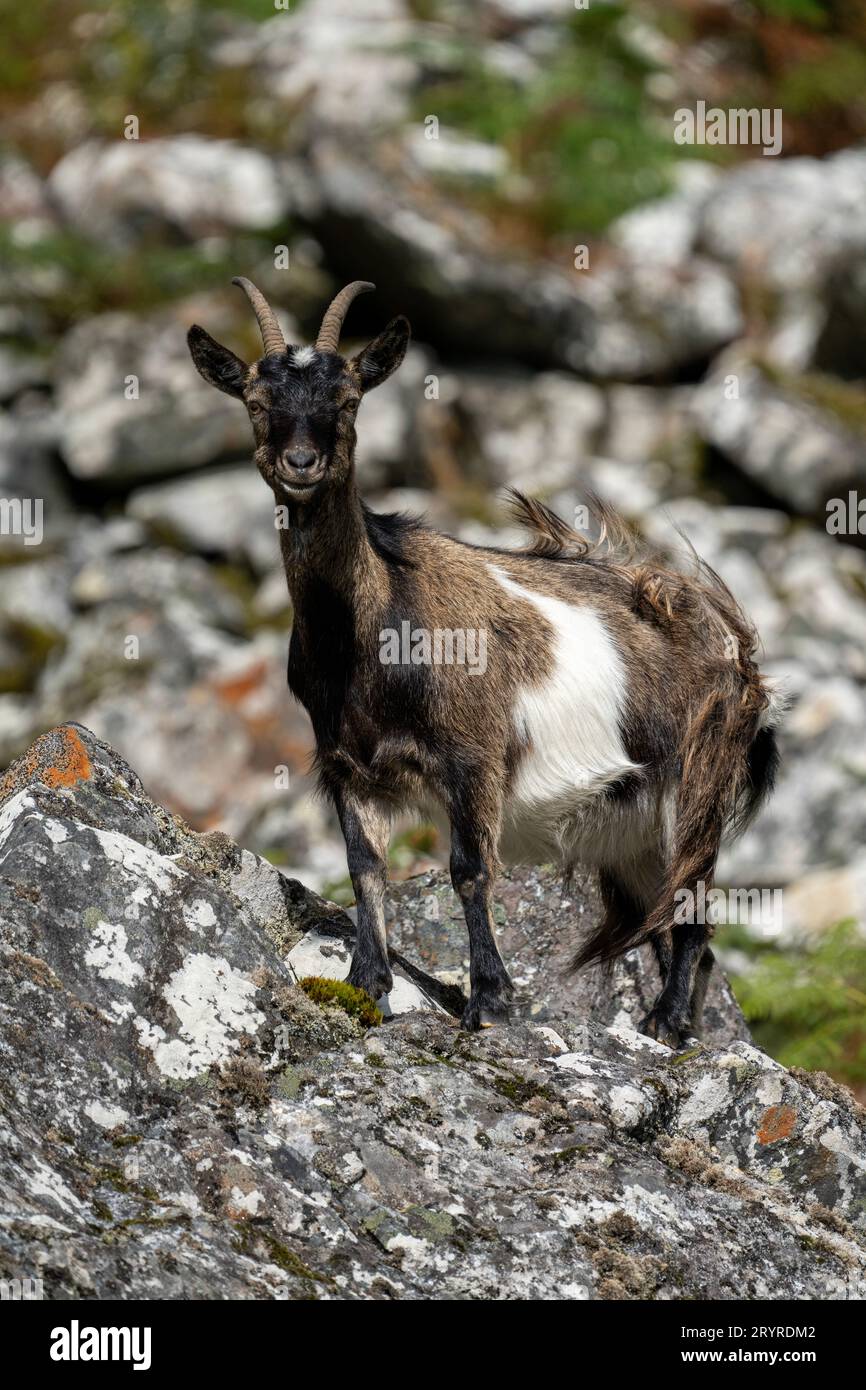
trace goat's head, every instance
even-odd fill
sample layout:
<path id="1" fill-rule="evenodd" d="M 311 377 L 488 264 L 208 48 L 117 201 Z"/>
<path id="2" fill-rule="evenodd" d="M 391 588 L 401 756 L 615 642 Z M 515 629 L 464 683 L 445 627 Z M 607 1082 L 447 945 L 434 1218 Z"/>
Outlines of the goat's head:
<path id="1" fill-rule="evenodd" d="M 250 367 L 196 324 L 188 332 L 188 344 L 196 368 L 208 383 L 246 403 L 255 438 L 255 461 L 267 484 L 296 503 L 308 503 L 327 488 L 346 483 L 352 472 L 355 441 L 354 419 L 363 394 L 386 380 L 403 361 L 411 332 L 407 319 L 396 317 L 383 332 L 354 357 L 346 359 L 338 352 L 341 326 L 349 307 L 358 294 L 376 288 L 368 282 L 354 281 L 338 294 L 326 312 L 314 347 L 286 345 L 275 315 L 262 294 L 247 279 L 239 278 L 232 281 L 244 290 L 257 317 L 264 344 L 264 356 Z"/>

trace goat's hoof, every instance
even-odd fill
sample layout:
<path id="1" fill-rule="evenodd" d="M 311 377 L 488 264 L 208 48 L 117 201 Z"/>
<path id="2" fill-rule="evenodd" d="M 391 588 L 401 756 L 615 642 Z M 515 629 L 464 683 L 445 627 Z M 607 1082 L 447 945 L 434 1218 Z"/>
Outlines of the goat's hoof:
<path id="1" fill-rule="evenodd" d="M 508 981 L 507 989 L 503 987 L 498 993 L 491 995 L 486 993 L 476 996 L 471 995 L 461 1018 L 461 1028 L 465 1031 L 474 1032 L 508 1022 L 509 1016 L 508 1003 L 513 993 L 513 988 Z"/>
<path id="2" fill-rule="evenodd" d="M 482 1029 L 488 1029 L 508 1022 L 509 1015 L 507 1010 L 499 1010 L 495 1011 L 474 1005 L 470 1001 L 463 1013 L 461 1020 L 461 1029 L 468 1032 L 476 1032 Z"/>
<path id="3" fill-rule="evenodd" d="M 393 978 L 390 971 L 382 972 L 359 971 L 355 974 L 351 970 L 346 982 L 353 987 L 364 991 L 375 1002 L 383 996 L 390 994 L 393 988 Z"/>
<path id="4" fill-rule="evenodd" d="M 657 1005 L 642 1019 L 639 1025 L 639 1030 L 645 1034 L 668 1046 L 675 1051 L 681 1048 L 689 1034 L 688 1025 L 679 1022 L 669 1014 L 665 1008 Z"/>

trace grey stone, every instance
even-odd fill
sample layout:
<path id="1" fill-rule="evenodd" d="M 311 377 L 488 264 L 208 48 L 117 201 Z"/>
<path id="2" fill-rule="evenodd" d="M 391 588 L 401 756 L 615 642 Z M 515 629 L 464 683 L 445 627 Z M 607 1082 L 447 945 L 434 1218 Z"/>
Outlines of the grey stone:
<path id="1" fill-rule="evenodd" d="M 134 243 L 142 224 L 157 221 L 179 230 L 191 239 L 225 228 L 259 229 L 274 226 L 288 210 L 288 192 L 275 163 L 263 153 L 228 140 L 210 139 L 193 133 L 166 138 L 143 140 L 84 141 L 62 157 L 54 167 L 48 181 L 48 191 L 66 221 L 86 234 L 121 245 Z"/>
<path id="2" fill-rule="evenodd" d="M 83 321 L 66 335 L 58 352 L 57 381 L 62 453 L 69 471 L 77 478 L 116 480 L 125 483 L 184 470 L 222 458 L 250 454 L 249 423 L 242 404 L 210 388 L 198 375 L 190 360 L 184 336 L 191 321 L 181 311 L 148 319 L 117 313 Z"/>
<path id="3" fill-rule="evenodd" d="M 860 1299 L 866 1294 L 866 1222 L 862 1168 L 866 1116 L 844 1089 L 820 1074 L 784 1070 L 749 1043 L 728 1012 L 728 1038 L 675 1054 L 630 1028 L 631 1007 L 605 1027 L 611 1009 L 647 988 L 639 959 L 629 961 L 611 999 L 589 985 L 575 1009 L 554 980 L 564 917 L 594 910 L 579 883 L 565 895 L 540 873 L 506 880 L 514 968 L 526 977 L 543 1011 L 472 1037 L 445 1013 L 422 1007 L 367 1032 L 343 1010 L 315 1005 L 295 984 L 286 959 L 301 941 L 344 940 L 352 928 L 346 916 L 218 835 L 198 835 L 151 800 L 130 768 L 85 729 L 67 725 L 46 735 L 0 784 L 0 1026 L 9 1106 L 0 1133 L 3 1203 L 0 1262 L 3 1278 L 41 1277 L 48 1298 L 441 1299 Z M 427 880 L 399 889 L 406 949 L 430 950 L 431 897 L 438 901 L 447 957 L 450 907 L 441 881 Z M 408 974 L 441 1002 L 443 985 L 407 960 Z"/>

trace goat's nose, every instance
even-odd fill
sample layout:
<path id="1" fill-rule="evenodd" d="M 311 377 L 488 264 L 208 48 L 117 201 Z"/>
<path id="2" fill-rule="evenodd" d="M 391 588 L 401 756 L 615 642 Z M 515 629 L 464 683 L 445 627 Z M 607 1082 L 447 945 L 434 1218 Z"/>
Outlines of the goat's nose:
<path id="1" fill-rule="evenodd" d="M 282 455 L 282 462 L 284 466 L 296 470 L 305 470 L 311 468 L 317 461 L 317 453 L 308 447 L 299 447 L 285 450 Z"/>

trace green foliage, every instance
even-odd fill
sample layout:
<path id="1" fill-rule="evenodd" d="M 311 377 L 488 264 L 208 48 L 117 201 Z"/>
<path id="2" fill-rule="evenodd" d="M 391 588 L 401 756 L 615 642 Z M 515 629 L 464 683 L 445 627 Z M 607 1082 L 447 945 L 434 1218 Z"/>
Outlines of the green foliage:
<path id="1" fill-rule="evenodd" d="M 543 61 L 536 76 L 524 84 L 485 66 L 471 41 L 456 55 L 453 75 L 425 91 L 417 108 L 419 117 L 434 111 L 443 122 L 506 147 L 515 170 L 528 182 L 532 218 L 544 233 L 594 234 L 634 204 L 665 192 L 669 165 L 678 152 L 669 129 L 655 124 L 645 81 L 654 68 L 627 40 L 624 24 L 628 11 L 624 5 L 593 6 L 573 16 L 565 28 L 561 47 Z"/>
<path id="2" fill-rule="evenodd" d="M 433 112 L 444 122 L 503 147 L 518 178 L 475 197 L 496 216 L 501 230 L 526 240 L 597 234 L 627 209 L 667 190 L 675 162 L 690 158 L 723 162 L 753 157 L 757 151 L 744 147 L 675 145 L 671 121 L 677 108 L 693 106 L 697 94 L 686 72 L 678 72 L 676 57 L 654 59 L 652 46 L 634 32 L 636 18 L 672 44 L 674 55 L 706 41 L 709 33 L 719 54 L 713 70 L 713 105 L 784 109 L 784 153 L 821 155 L 862 139 L 866 131 L 866 23 L 862 7 L 825 0 L 756 0 L 749 6 L 716 7 L 709 22 L 706 7 L 679 0 L 644 0 L 638 15 L 625 3 L 593 4 L 563 22 L 561 41 L 527 81 L 486 62 L 484 34 L 474 31 L 471 16 L 462 20 L 463 38 L 445 58 L 450 72 L 424 90 L 415 106 L 418 118 Z M 442 39 L 437 33 L 433 70 L 443 71 Z M 661 73 L 663 86 L 651 81 Z"/>
<path id="3" fill-rule="evenodd" d="M 265 21 L 275 16 L 272 0 L 62 0 L 32 0 L 25 6 L 14 0 L 0 0 L 4 42 L 0 56 L 0 114 L 15 114 L 25 102 L 36 102 L 51 82 L 73 83 L 85 100 L 88 133 L 119 137 L 125 117 L 133 112 L 140 119 L 142 138 L 178 131 L 194 131 L 266 145 L 281 144 L 286 123 L 277 103 L 258 101 L 257 79 L 246 67 L 217 65 L 210 56 L 211 44 L 226 32 L 230 18 Z M 29 151 L 41 165 L 49 166 L 60 150 L 49 145 Z"/>
<path id="4" fill-rule="evenodd" d="M 753 6 L 761 14 L 773 19 L 800 23 L 822 29 L 828 22 L 831 6 L 824 0 L 753 0 Z"/>
<path id="5" fill-rule="evenodd" d="M 760 945 L 752 970 L 732 980 L 735 993 L 759 1044 L 785 1065 L 824 1070 L 852 1087 L 866 1086 L 866 943 L 853 923 L 846 920 L 821 937 L 814 948 L 785 951 Z M 733 931 L 723 936 L 725 945 L 744 944 Z"/>
<path id="6" fill-rule="evenodd" d="M 10 280 L 4 294 L 6 302 L 19 302 L 30 310 L 38 309 L 40 321 L 48 323 L 51 332 L 63 331 L 81 318 L 104 311 L 145 312 L 176 299 L 213 288 L 223 290 L 240 264 L 256 264 L 277 238 L 272 229 L 223 238 L 217 252 L 201 243 L 169 245 L 159 240 L 140 237 L 126 249 L 105 245 L 68 229 L 49 229 L 37 239 L 19 243 L 10 229 L 0 225 L 0 261 Z M 278 234 L 285 238 L 285 223 Z"/>
<path id="7" fill-rule="evenodd" d="M 299 980 L 299 986 L 313 1002 L 325 1006 L 339 1007 L 351 1017 L 355 1018 L 362 1026 L 369 1028 L 381 1025 L 384 1016 L 367 993 L 350 985 L 345 981 L 335 980 L 322 977 L 311 976 Z"/>

